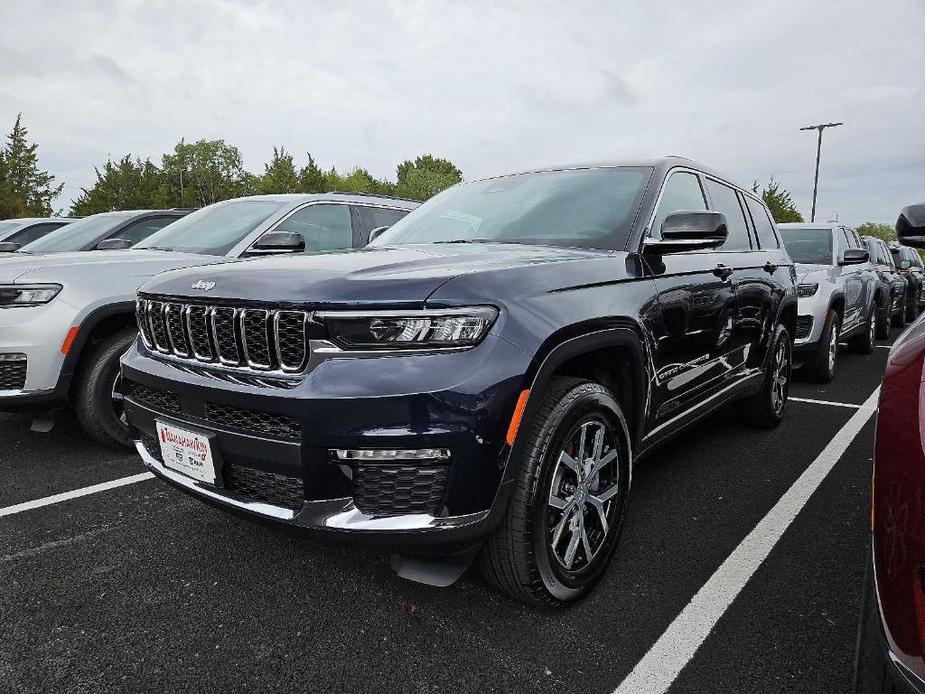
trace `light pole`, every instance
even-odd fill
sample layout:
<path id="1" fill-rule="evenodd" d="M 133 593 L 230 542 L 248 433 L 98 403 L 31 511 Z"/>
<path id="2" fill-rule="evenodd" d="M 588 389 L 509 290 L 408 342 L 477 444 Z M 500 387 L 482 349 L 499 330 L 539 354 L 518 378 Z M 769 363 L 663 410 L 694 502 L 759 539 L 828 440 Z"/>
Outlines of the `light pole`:
<path id="1" fill-rule="evenodd" d="M 820 161 L 822 133 L 825 128 L 836 127 L 844 124 L 841 122 L 831 123 L 813 125 L 799 128 L 802 130 L 818 130 L 817 150 L 814 183 L 811 217 L 811 222 L 814 222 L 815 216 Z"/>

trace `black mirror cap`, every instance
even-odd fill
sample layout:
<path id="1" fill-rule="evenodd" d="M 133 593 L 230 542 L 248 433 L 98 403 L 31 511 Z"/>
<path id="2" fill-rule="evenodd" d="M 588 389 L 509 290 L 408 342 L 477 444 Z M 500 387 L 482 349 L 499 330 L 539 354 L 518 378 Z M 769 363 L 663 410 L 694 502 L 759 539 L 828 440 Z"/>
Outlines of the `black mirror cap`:
<path id="1" fill-rule="evenodd" d="M 919 248 L 925 248 L 925 202 L 920 204 L 910 205 L 903 208 L 898 218 L 895 226 L 897 237 L 900 243 L 909 246 Z"/>
<path id="2" fill-rule="evenodd" d="M 720 246 L 726 241 L 728 234 L 727 220 L 723 212 L 698 210 L 696 211 L 677 211 L 668 215 L 662 223 L 661 232 L 661 239 L 646 239 L 645 244 L 646 252 L 659 254 L 716 248 Z"/>
<path id="3" fill-rule="evenodd" d="M 301 252 L 305 250 L 305 240 L 301 233 L 286 231 L 269 231 L 259 238 L 252 248 L 252 252 L 268 254 L 276 253 Z"/>
<path id="4" fill-rule="evenodd" d="M 95 250 L 121 250 L 131 248 L 134 244 L 134 242 L 128 239 L 115 237 L 102 240 L 96 245 Z"/>
<path id="5" fill-rule="evenodd" d="M 389 226 L 382 226 L 374 228 L 370 231 L 367 240 L 367 245 L 389 228 Z"/>
<path id="6" fill-rule="evenodd" d="M 841 265 L 849 265 L 865 263 L 869 260 L 870 256 L 869 252 L 865 249 L 847 248 L 843 253 L 839 263 Z"/>
<path id="7" fill-rule="evenodd" d="M 14 252 L 18 250 L 22 247 L 21 244 L 14 242 L 0 242 L 0 253 Z"/>

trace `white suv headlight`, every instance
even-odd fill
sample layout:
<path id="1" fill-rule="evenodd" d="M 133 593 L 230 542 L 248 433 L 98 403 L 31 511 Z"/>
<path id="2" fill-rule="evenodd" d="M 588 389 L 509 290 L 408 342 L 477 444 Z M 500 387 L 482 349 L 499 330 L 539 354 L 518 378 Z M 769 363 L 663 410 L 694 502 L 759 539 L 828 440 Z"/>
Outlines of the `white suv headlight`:
<path id="1" fill-rule="evenodd" d="M 464 348 L 476 345 L 487 333 L 497 316 L 497 308 L 484 306 L 462 308 L 410 311 L 324 312 L 314 315 L 326 325 L 330 340 L 343 349 L 358 350 L 398 351 Z"/>
<path id="2" fill-rule="evenodd" d="M 22 285 L 11 284 L 7 285 L 0 285 L 0 307 L 34 306 L 48 303 L 61 291 L 62 286 L 58 284 L 48 284 Z"/>

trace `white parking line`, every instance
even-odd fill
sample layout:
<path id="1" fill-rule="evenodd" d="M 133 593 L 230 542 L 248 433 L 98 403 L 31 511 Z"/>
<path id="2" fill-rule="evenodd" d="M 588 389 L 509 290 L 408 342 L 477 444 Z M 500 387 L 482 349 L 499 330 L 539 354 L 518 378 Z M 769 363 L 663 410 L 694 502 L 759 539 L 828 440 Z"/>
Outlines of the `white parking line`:
<path id="1" fill-rule="evenodd" d="M 885 349 L 890 350 L 888 349 L 892 349 L 892 345 L 876 345 L 877 348 Z"/>
<path id="2" fill-rule="evenodd" d="M 792 401 L 824 405 L 855 409 L 861 409 L 865 408 L 865 405 L 859 405 L 851 403 L 846 403 L 831 401 L 808 398 L 803 398 L 790 396 L 788 399 Z M 876 409 L 876 406 L 871 409 Z"/>
<path id="3" fill-rule="evenodd" d="M 152 473 L 146 472 L 126 477 L 41 498 L 6 507 L 0 509 L 0 517 L 16 514 L 69 500 L 150 479 L 154 477 Z"/>
<path id="4" fill-rule="evenodd" d="M 767 514 L 735 549 L 692 599 L 635 667 L 628 677 L 617 688 L 614 694 L 661 694 L 666 692 L 683 668 L 693 657 L 727 609 L 771 551 L 775 545 L 875 411 L 879 390 L 879 386 L 835 435 L 830 442 Z"/>

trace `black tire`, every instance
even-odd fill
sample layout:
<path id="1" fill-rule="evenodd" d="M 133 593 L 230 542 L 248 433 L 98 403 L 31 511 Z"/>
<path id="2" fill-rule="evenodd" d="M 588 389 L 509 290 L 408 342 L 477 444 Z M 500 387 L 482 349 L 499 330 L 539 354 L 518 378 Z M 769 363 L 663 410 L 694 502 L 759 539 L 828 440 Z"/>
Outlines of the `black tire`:
<path id="1" fill-rule="evenodd" d="M 124 329 L 105 338 L 83 357 L 72 393 L 74 411 L 84 431 L 97 441 L 106 445 L 131 447 L 132 443 L 127 427 L 114 406 L 113 389 L 119 374 L 119 360 L 131 345 L 137 334 L 134 329 Z"/>
<path id="2" fill-rule="evenodd" d="M 838 312 L 834 310 L 830 310 L 825 324 L 823 328 L 817 348 L 810 358 L 805 362 L 802 368 L 803 374 L 813 381 L 820 383 L 828 383 L 833 380 L 837 358 L 839 332 L 841 325 L 841 318 Z M 834 354 L 831 348 L 834 340 Z"/>
<path id="3" fill-rule="evenodd" d="M 892 315 L 891 322 L 891 326 L 895 328 L 903 328 L 905 325 L 905 317 L 906 313 L 905 304 L 905 298 L 902 306 L 899 311 Z"/>
<path id="4" fill-rule="evenodd" d="M 784 325 L 779 325 L 771 343 L 766 370 L 759 392 L 743 400 L 743 415 L 748 422 L 756 426 L 769 429 L 777 427 L 785 417 L 791 380 L 792 360 L 792 340 Z"/>
<path id="5" fill-rule="evenodd" d="M 853 336 L 849 339 L 849 348 L 853 351 L 862 354 L 870 354 L 874 351 L 876 336 L 876 313 L 875 306 L 871 306 L 864 329 L 861 333 Z"/>
<path id="6" fill-rule="evenodd" d="M 506 513 L 500 525 L 482 548 L 479 559 L 482 575 L 495 589 L 533 605 L 559 607 L 584 596 L 597 584 L 609 564 L 621 532 L 629 488 L 629 433 L 620 406 L 609 390 L 597 383 L 573 378 L 557 378 L 552 381 L 536 413 L 521 425 L 516 454 L 508 464 L 516 466 L 516 477 Z M 588 427 L 603 430 L 602 439 L 601 459 L 617 453 L 606 468 L 582 480 L 576 469 L 561 461 L 566 457 L 574 463 L 568 450 L 580 457 L 575 448 L 568 448 L 577 436 L 586 438 Z M 598 513 L 588 499 L 601 491 L 614 490 Z M 553 496 L 560 503 L 574 504 L 582 496 L 581 505 L 569 509 L 552 505 Z M 570 490 L 565 478 L 574 470 L 576 483 Z M 563 540 L 567 540 L 563 559 L 558 556 Z M 571 560 L 567 556 L 574 539 Z M 584 556 L 583 566 L 577 562 Z M 606 530 L 601 519 L 607 520 Z"/>
<path id="7" fill-rule="evenodd" d="M 879 339 L 884 340 L 889 338 L 890 328 L 890 306 L 889 304 L 883 309 L 877 309 L 877 315 L 876 338 Z"/>
<path id="8" fill-rule="evenodd" d="M 920 289 L 914 293 L 907 302 L 905 308 L 905 319 L 907 323 L 913 322 L 917 317 L 919 313 L 919 305 L 921 289 Z"/>

